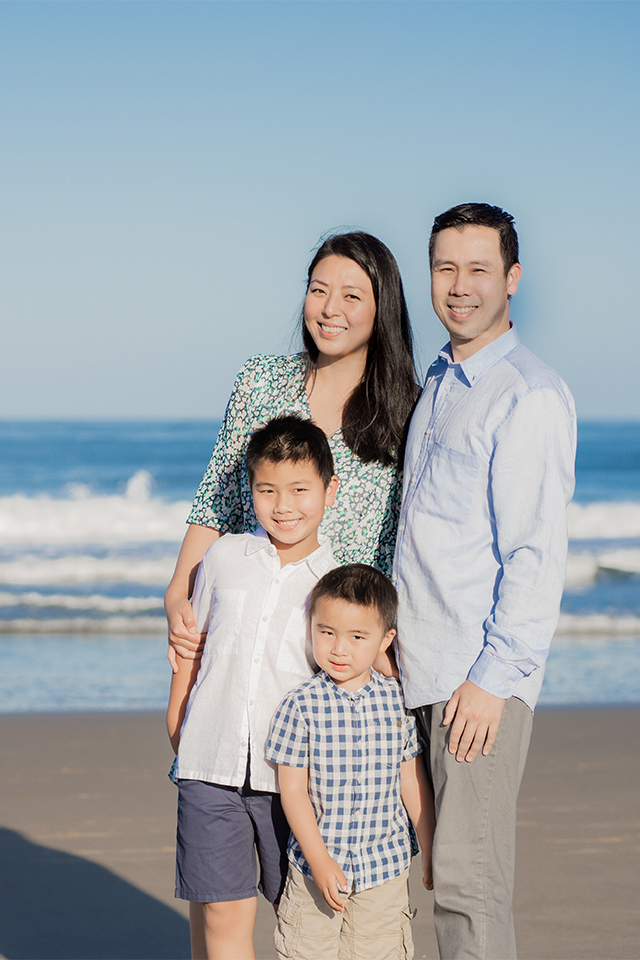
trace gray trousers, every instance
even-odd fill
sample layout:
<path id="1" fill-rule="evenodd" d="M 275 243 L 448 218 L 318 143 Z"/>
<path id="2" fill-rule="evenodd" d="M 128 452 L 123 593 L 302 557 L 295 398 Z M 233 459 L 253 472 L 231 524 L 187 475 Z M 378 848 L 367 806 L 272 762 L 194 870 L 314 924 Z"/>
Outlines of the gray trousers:
<path id="1" fill-rule="evenodd" d="M 478 755 L 473 762 L 459 762 L 448 752 L 449 728 L 442 725 L 446 701 L 414 710 L 420 732 L 427 743 L 424 758 L 434 791 L 436 818 L 433 857 L 434 889 L 434 919 L 441 960 L 514 960 L 516 952 L 512 904 L 515 862 L 516 802 L 528 750 L 533 719 L 531 709 L 522 701 L 512 696 L 506 702 L 496 740 L 489 756 Z"/>

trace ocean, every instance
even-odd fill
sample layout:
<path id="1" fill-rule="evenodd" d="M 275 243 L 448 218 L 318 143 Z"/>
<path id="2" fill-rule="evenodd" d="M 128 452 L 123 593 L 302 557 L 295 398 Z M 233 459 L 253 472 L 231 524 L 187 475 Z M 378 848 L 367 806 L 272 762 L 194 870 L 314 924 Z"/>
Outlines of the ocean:
<path id="1" fill-rule="evenodd" d="M 0 713 L 139 710 L 164 709 L 170 679 L 162 599 L 183 536 L 191 499 L 208 461 L 220 423 L 199 421 L 84 421 L 0 422 Z M 552 645 L 540 704 L 550 706 L 640 703 L 640 422 L 582 422 L 579 426 L 576 494 L 569 510 L 570 552 L 560 623 Z"/>

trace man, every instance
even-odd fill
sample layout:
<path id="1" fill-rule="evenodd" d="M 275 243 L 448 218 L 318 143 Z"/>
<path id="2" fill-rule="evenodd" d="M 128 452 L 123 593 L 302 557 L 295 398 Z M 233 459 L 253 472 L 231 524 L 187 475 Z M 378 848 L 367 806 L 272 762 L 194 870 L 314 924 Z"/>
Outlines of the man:
<path id="1" fill-rule="evenodd" d="M 557 621 L 566 565 L 566 506 L 572 494 L 575 445 L 575 412 L 570 392 L 558 375 L 522 345 L 509 319 L 509 302 L 522 274 L 512 216 L 488 204 L 462 204 L 435 218 L 430 244 L 433 308 L 451 338 L 431 368 L 410 426 L 404 468 L 404 494 L 393 577 L 401 599 L 398 623 L 399 663 L 407 707 L 416 708 L 418 723 L 429 747 L 425 754 L 434 787 L 437 822 L 434 845 L 435 923 L 441 957 L 499 960 L 516 957 L 512 912 L 516 800 L 528 749 L 533 711 L 541 686 L 545 660 Z"/>

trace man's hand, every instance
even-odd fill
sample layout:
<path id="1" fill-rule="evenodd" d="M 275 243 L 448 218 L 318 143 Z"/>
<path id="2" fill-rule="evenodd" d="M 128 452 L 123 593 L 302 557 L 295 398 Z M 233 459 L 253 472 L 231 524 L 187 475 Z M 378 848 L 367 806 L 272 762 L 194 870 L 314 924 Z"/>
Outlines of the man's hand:
<path id="1" fill-rule="evenodd" d="M 329 906 L 338 913 L 342 913 L 344 909 L 344 902 L 339 895 L 338 889 L 347 894 L 348 890 L 346 879 L 343 872 L 339 866 L 331 857 L 328 856 L 312 868 L 313 880 Z"/>
<path id="2" fill-rule="evenodd" d="M 188 600 L 182 599 L 170 611 L 167 607 L 167 616 L 169 620 L 169 648 L 167 656 L 174 673 L 177 672 L 177 655 L 186 659 L 197 660 L 201 659 L 206 638 L 206 633 L 201 634 L 196 627 L 196 623 L 191 604 Z"/>
<path id="3" fill-rule="evenodd" d="M 505 700 L 482 689 L 467 679 L 455 690 L 446 707 L 443 722 L 445 726 L 452 723 L 449 740 L 449 752 L 455 755 L 457 762 L 472 762 L 480 750 L 485 757 L 491 750 L 495 740 L 505 704 Z"/>

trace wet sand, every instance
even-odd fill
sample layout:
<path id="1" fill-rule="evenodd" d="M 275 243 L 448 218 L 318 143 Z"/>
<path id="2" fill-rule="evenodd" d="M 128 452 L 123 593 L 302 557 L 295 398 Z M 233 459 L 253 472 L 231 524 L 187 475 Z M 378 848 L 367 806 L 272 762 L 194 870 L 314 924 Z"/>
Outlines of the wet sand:
<path id="1" fill-rule="evenodd" d="M 30 960 L 98 960 L 157 960 L 190 956 L 186 906 L 173 898 L 174 831 L 176 792 L 166 775 L 171 757 L 161 714 L 111 714 L 0 716 L 2 784 L 0 790 L 0 957 Z M 520 797 L 515 908 L 520 960 L 561 960 L 570 958 L 612 960 L 640 958 L 640 708 L 538 711 L 531 749 Z M 437 958 L 429 895 L 421 889 L 417 873 L 411 890 L 418 913 L 413 927 L 417 958 Z M 261 901 L 255 944 L 259 960 L 273 959 L 271 908 Z"/>

